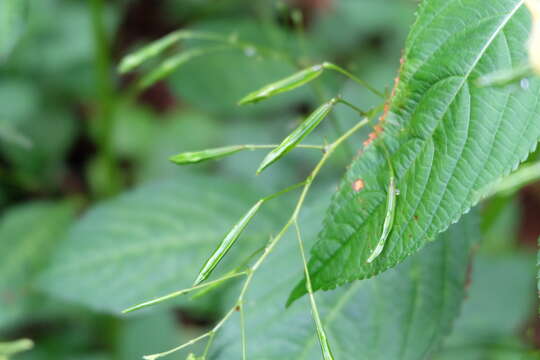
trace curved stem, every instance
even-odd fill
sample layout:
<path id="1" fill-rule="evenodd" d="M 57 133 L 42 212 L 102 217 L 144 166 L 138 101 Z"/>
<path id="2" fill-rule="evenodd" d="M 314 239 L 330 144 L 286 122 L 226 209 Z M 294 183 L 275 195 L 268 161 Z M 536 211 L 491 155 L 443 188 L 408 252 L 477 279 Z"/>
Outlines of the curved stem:
<path id="1" fill-rule="evenodd" d="M 295 220 L 294 224 L 295 226 L 297 238 L 299 245 L 302 260 L 303 264 L 306 281 L 306 290 L 307 290 L 310 302 L 312 314 L 316 327 L 317 334 L 319 339 L 319 343 L 321 348 L 321 351 L 325 360 L 332 360 L 334 359 L 326 333 L 323 324 L 321 320 L 313 291 L 312 285 L 307 262 L 305 254 L 304 246 L 299 226 L 297 221 Z"/>
<path id="2" fill-rule="evenodd" d="M 242 352 L 242 360 L 247 360 L 247 345 L 245 329 L 245 317 L 244 308 L 244 304 L 243 302 L 238 305 L 240 313 L 241 336 Z"/>

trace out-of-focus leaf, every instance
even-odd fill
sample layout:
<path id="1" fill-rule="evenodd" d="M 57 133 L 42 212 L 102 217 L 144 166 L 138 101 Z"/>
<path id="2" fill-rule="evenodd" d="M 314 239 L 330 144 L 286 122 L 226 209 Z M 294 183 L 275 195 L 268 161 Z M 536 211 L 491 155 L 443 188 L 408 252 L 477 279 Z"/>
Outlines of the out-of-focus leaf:
<path id="1" fill-rule="evenodd" d="M 400 52 L 407 33 L 414 19 L 415 3 L 407 0 L 374 1 L 370 0 L 340 0 L 332 2 L 332 10 L 322 12 L 313 27 L 312 35 L 309 39 L 310 46 L 316 47 L 318 52 L 323 54 L 325 60 L 330 60 L 326 57 L 339 53 L 350 52 L 352 48 L 357 52 L 359 44 L 377 41 L 377 47 L 382 47 L 381 51 L 386 55 L 390 52 Z M 366 49 L 371 51 L 374 49 Z"/>
<path id="2" fill-rule="evenodd" d="M 66 112 L 54 109 L 53 111 L 33 115 L 19 122 L 17 129 L 26 136 L 32 145 L 29 149 L 17 145 L 0 142 L 0 146 L 9 162 L 15 167 L 14 172 L 23 184 L 31 188 L 47 188 L 59 183 L 59 179 L 63 176 L 65 155 L 74 138 L 76 127 L 75 120 L 72 115 Z"/>
<path id="3" fill-rule="evenodd" d="M 395 222 L 384 251 L 373 263 L 367 264 L 365 260 L 378 240 L 385 212 L 384 202 L 388 179 L 384 156 L 377 146 L 368 147 L 351 165 L 328 211 L 319 242 L 313 247 L 310 268 L 314 289 L 330 289 L 353 280 L 369 278 L 396 265 L 428 243 L 477 203 L 487 185 L 512 171 L 537 145 L 540 135 L 539 98 L 540 80 L 531 78 L 529 89 L 471 87 L 471 81 L 481 75 L 522 62 L 526 56 L 523 45 L 528 36 L 529 15 L 520 0 L 494 0 L 487 3 L 481 0 L 471 0 L 465 9 L 461 3 L 441 0 L 424 0 L 421 4 L 417 19 L 408 39 L 399 84 L 384 123 L 383 139 L 392 154 L 400 196 L 397 202 Z M 359 178 L 365 180 L 367 191 L 355 192 L 350 185 Z M 295 293 L 296 298 L 305 292 L 300 284 Z M 521 138 L 517 143 L 509 142 L 509 138 Z"/>
<path id="4" fill-rule="evenodd" d="M 65 203 L 60 204 L 35 202 L 9 209 L 0 220 L 0 323 L 3 328 L 23 316 L 30 302 L 33 291 L 32 283 L 36 275 L 48 261 L 48 256 L 62 238 L 73 218 L 74 209 L 72 205 Z"/>
<path id="5" fill-rule="evenodd" d="M 325 293 L 319 292 L 316 296 L 322 319 L 336 359 L 423 359 L 434 350 L 448 331 L 457 315 L 463 298 L 471 246 L 478 236 L 476 221 L 470 216 L 441 235 L 441 239 L 396 268 L 374 279 L 356 282 L 344 288 Z M 283 306 L 295 277 L 302 272 L 301 259 L 294 239 L 291 235 L 277 248 L 275 253 L 261 269 L 246 300 L 246 328 L 249 358 L 278 360 L 320 359 L 321 355 L 307 299 L 303 298 L 285 310 Z M 241 357 L 238 323 L 232 320 L 216 346 L 217 359 L 235 359 Z M 307 239 L 313 240 L 318 229 L 317 222 L 321 219 L 323 206 L 306 213 L 301 225 Z"/>
<path id="6" fill-rule="evenodd" d="M 521 223 L 522 209 L 518 198 L 500 197 L 496 197 L 485 203 L 482 209 L 482 229 L 483 235 L 482 250 L 492 254 L 507 254 L 514 251 L 518 242 L 519 230 Z"/>
<path id="7" fill-rule="evenodd" d="M 535 294 L 534 275 L 531 270 L 534 266 L 534 255 L 516 253 L 501 255 L 479 255 L 474 263 L 471 278 L 472 283 L 470 287 L 460 315 L 451 334 L 445 341 L 441 353 L 434 358 L 438 360 L 462 359 L 467 360 L 501 359 L 533 359 L 530 348 L 523 343 L 522 331 L 529 318 L 534 315 Z"/>
<path id="8" fill-rule="evenodd" d="M 25 135 L 21 133 L 16 129 L 3 123 L 0 127 L 0 140 L 10 144 L 14 144 L 28 150 L 32 147 L 32 143 L 30 139 L 28 139 Z"/>
<path id="9" fill-rule="evenodd" d="M 190 337 L 198 335 L 196 329 L 181 326 L 175 322 L 174 313 L 162 311 L 131 319 L 127 319 L 122 322 L 122 329 L 118 343 L 118 348 L 119 360 L 126 360 L 141 359 L 143 355 L 156 352 L 162 351 L 167 348 L 171 348 L 185 341 L 188 341 Z M 169 355 L 168 359 L 175 360 L 184 360 L 188 350 Z M 201 344 L 190 349 L 192 351 L 205 344 Z M 152 331 L 155 329 L 160 331 Z"/>
<path id="10" fill-rule="evenodd" d="M 262 195 L 239 183 L 233 183 L 220 178 L 187 176 L 166 181 L 152 183 L 113 199 L 90 210 L 72 229 L 67 239 L 56 253 L 51 265 L 42 275 L 39 282 L 40 288 L 53 296 L 82 304 L 94 309 L 118 314 L 127 307 L 191 285 L 201 264 L 215 245 L 252 203 Z M 243 238 L 244 248 L 237 247 L 230 257 L 231 263 L 238 256 L 260 245 L 260 241 L 266 240 L 276 218 L 281 218 L 271 207 L 265 207 L 254 221 L 255 231 L 248 231 Z"/>
<path id="11" fill-rule="evenodd" d="M 0 3 L 0 60 L 5 59 L 9 54 L 25 30 L 27 14 L 27 8 L 28 4 L 27 0 L 2 0 Z"/>

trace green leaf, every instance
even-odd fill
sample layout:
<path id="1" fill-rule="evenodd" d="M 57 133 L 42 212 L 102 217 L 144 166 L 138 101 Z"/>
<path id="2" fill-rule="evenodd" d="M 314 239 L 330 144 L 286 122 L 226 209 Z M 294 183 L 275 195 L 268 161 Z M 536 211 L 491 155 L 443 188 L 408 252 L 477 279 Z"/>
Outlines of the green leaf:
<path id="1" fill-rule="evenodd" d="M 472 242 L 478 238 L 478 228 L 475 217 L 468 216 L 440 237 L 440 241 L 431 245 L 396 268 L 374 279 L 359 281 L 334 291 L 316 294 L 317 303 L 336 359 L 405 360 L 424 359 L 434 350 L 448 332 L 458 312 L 464 296 L 467 270 Z M 246 301 L 246 328 L 249 359 L 283 360 L 322 359 L 307 298 L 301 299 L 285 310 L 283 305 L 291 285 L 302 271 L 299 251 L 291 233 L 257 274 Z M 241 359 L 238 322 L 232 320 L 219 340 L 217 359 Z M 323 212 L 305 212 L 301 224 L 306 239 L 314 239 L 318 228 L 317 223 Z"/>
<path id="2" fill-rule="evenodd" d="M 48 256 L 55 246 L 63 237 L 65 232 L 73 217 L 74 210 L 72 205 L 65 203 L 60 204 L 35 202 L 9 209 L 0 220 L 0 275 L 0 325 L 6 326 L 24 316 L 31 302 L 31 284 L 37 274 L 48 260 Z"/>
<path id="3" fill-rule="evenodd" d="M 314 289 L 330 289 L 353 280 L 369 278 L 396 265 L 431 241 L 478 202 L 485 187 L 515 169 L 537 145 L 540 135 L 540 82 L 537 78 L 529 80 L 529 87 L 478 88 L 472 84 L 477 77 L 500 69 L 511 68 L 524 62 L 527 56 L 524 45 L 528 37 L 530 17 L 521 0 L 468 0 L 466 8 L 460 1 L 426 0 L 421 3 L 417 19 L 408 39 L 398 86 L 385 119 L 382 139 L 390 151 L 396 174 L 398 195 L 395 221 L 383 252 L 371 265 L 365 261 L 378 240 L 385 215 L 385 195 L 389 177 L 383 156 L 377 146 L 370 146 L 351 165 L 327 212 L 325 225 L 311 254 L 310 267 Z M 360 178 L 366 185 L 364 190 L 355 192 L 351 185 Z M 296 298 L 304 292 L 300 285 L 295 293 Z"/>
<path id="4" fill-rule="evenodd" d="M 51 265 L 39 278 L 39 287 L 53 296 L 82 304 L 94 309 L 116 313 L 130 306 L 183 288 L 190 287 L 202 263 L 223 236 L 260 195 L 244 184 L 211 177 L 187 176 L 149 184 L 93 208 L 73 227 L 68 238 L 59 249 Z M 273 227 L 275 219 L 281 218 L 272 206 L 263 208 L 244 235 L 243 247 L 236 247 L 223 264 L 226 268 L 245 252 L 258 247 Z M 172 301 L 167 306 L 176 304 Z"/>

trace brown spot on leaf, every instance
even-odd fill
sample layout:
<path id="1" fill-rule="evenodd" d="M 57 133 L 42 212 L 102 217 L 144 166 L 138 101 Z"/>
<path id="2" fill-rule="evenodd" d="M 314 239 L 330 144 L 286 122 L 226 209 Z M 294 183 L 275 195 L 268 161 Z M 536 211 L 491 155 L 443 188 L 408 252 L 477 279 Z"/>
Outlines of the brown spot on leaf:
<path id="1" fill-rule="evenodd" d="M 364 180 L 359 178 L 360 179 L 356 179 L 352 184 L 352 187 L 355 192 L 359 192 L 360 191 L 365 187 L 365 183 Z"/>

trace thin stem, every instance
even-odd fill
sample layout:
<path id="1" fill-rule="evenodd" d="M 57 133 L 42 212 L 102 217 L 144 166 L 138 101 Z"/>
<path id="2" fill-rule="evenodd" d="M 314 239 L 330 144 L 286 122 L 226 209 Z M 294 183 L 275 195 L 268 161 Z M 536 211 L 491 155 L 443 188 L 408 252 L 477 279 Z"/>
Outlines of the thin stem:
<path id="1" fill-rule="evenodd" d="M 240 316 L 241 334 L 242 354 L 242 360 L 247 360 L 247 345 L 245 329 L 245 318 L 244 303 L 242 302 L 237 306 L 239 306 Z"/>
<path id="2" fill-rule="evenodd" d="M 246 275 L 246 271 L 242 271 L 244 272 L 240 272 L 224 276 L 221 278 L 208 282 L 195 286 L 177 291 L 155 299 L 133 306 L 122 311 L 122 313 L 128 313 L 149 306 L 154 305 L 173 298 L 186 294 L 192 291 L 200 289 L 213 285 L 218 284 L 224 281 L 234 278 Z"/>
<path id="3" fill-rule="evenodd" d="M 217 324 L 209 331 L 183 344 L 179 346 L 164 352 L 143 356 L 144 360 L 154 360 L 166 356 L 183 349 L 200 341 L 208 337 L 212 338 L 215 334 L 224 324 L 234 312 L 237 306 L 231 308 L 218 324 Z M 207 349 L 204 351 L 206 352 L 209 350 Z"/>
<path id="4" fill-rule="evenodd" d="M 286 193 L 294 190 L 304 185 L 305 185 L 305 181 L 302 181 L 302 182 L 295 184 L 277 192 L 261 199 L 265 202 L 266 202 L 273 199 Z"/>
<path id="5" fill-rule="evenodd" d="M 343 130 L 334 112 L 330 112 L 328 116 L 330 117 L 331 123 L 335 133 L 338 137 L 343 134 Z M 311 85 L 317 96 L 320 102 L 324 102 L 325 97 L 324 92 L 320 84 L 320 80 L 317 80 L 313 82 L 312 81 Z M 354 152 L 351 146 L 345 146 L 348 153 L 349 157 L 354 157 Z"/>
<path id="6" fill-rule="evenodd" d="M 259 248 L 251 254 L 239 265 L 225 274 L 225 276 L 226 276 L 240 272 L 241 269 L 248 265 L 251 260 L 264 250 L 264 247 L 260 247 L 262 248 Z M 219 284 L 212 285 L 205 288 L 201 290 L 195 294 L 191 297 L 191 300 L 194 300 L 205 295 L 213 290 L 218 287 L 222 285 L 222 283 L 217 283 Z"/>
<path id="7" fill-rule="evenodd" d="M 212 331 L 205 347 L 205 349 L 203 353 L 203 359 L 206 359 L 207 357 L 212 344 L 215 336 L 215 332 Z"/>
<path id="8" fill-rule="evenodd" d="M 373 93 L 378 96 L 384 99 L 385 95 L 381 92 L 373 87 L 367 82 L 357 77 L 351 73 L 339 66 L 332 63 L 326 62 L 322 64 L 324 68 L 327 69 L 336 71 L 346 76 L 357 83 L 358 84 L 366 88 Z"/>
<path id="9" fill-rule="evenodd" d="M 337 101 L 349 107 L 355 111 L 361 116 L 363 117 L 367 116 L 367 112 L 364 111 L 358 107 L 351 103 L 347 101 L 340 97 L 339 98 L 338 96 Z"/>
<path id="10" fill-rule="evenodd" d="M 299 245 L 301 255 L 303 263 L 305 276 L 306 280 L 306 289 L 309 296 L 312 313 L 313 318 L 315 323 L 321 349 L 323 355 L 325 360 L 333 360 L 334 358 L 332 354 L 328 339 L 321 320 L 318 309 L 313 292 L 311 280 L 305 254 L 304 246 L 299 226 L 297 221 L 295 220 L 294 224 Z"/>
<path id="11" fill-rule="evenodd" d="M 94 41 L 95 56 L 94 54 L 96 77 L 96 88 L 99 102 L 99 106 L 97 126 L 97 141 L 99 145 L 98 158 L 105 170 L 107 175 L 107 182 L 99 184 L 99 188 L 95 189 L 98 195 L 111 195 L 117 190 L 118 176 L 112 146 L 112 136 L 114 116 L 114 92 L 113 85 L 110 78 L 111 65 L 109 53 L 109 47 L 107 39 L 103 17 L 104 11 L 104 4 L 103 0 L 91 0 L 91 19 Z"/>
<path id="12" fill-rule="evenodd" d="M 169 350 L 165 352 L 149 355 L 144 356 L 142 357 L 146 360 L 153 360 L 166 356 L 183 349 L 202 340 L 207 337 L 211 336 L 213 332 L 213 330 L 210 331 L 205 333 L 179 346 Z"/>
<path id="13" fill-rule="evenodd" d="M 251 144 L 247 144 L 249 145 L 244 145 L 246 149 L 254 150 L 261 149 L 271 149 L 275 148 L 279 146 L 279 144 L 257 145 Z M 325 146 L 323 145 L 322 145 L 300 144 L 295 147 L 302 148 L 323 150 L 325 150 Z"/>

